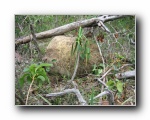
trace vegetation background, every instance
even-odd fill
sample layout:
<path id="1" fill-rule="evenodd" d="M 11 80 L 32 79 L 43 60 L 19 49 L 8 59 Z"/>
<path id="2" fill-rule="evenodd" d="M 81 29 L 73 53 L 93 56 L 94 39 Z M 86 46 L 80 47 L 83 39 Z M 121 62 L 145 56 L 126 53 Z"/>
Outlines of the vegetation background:
<path id="1" fill-rule="evenodd" d="M 108 7 L 108 1 L 103 1 L 103 5 L 101 7 L 101 1 L 94 2 L 89 0 L 85 5 L 85 1 L 78 1 L 80 2 L 74 1 L 66 0 L 66 2 L 62 1 L 57 1 L 57 0 L 48 2 L 51 4 L 46 4 L 42 1 L 39 1 L 33 8 L 33 4 L 35 4 L 35 1 L 28 1 L 28 0 L 20 2 L 19 0 L 10 1 L 4 0 L 6 1 L 1 1 L 1 5 L 0 12 L 3 17 L 0 23 L 1 27 L 0 28 L 3 33 L 2 37 L 3 43 L 0 48 L 1 51 L 5 51 L 5 59 L 0 59 L 0 62 L 3 69 L 0 69 L 2 76 L 3 81 L 1 81 L 2 86 L 0 87 L 1 95 L 4 95 L 0 100 L 1 105 L 2 111 L 2 118 L 10 119 L 14 118 L 18 120 L 35 119 L 39 120 L 44 118 L 50 119 L 48 118 L 57 119 L 66 119 L 66 116 L 76 119 L 85 119 L 89 120 L 94 118 L 97 119 L 101 118 L 104 119 L 111 119 L 115 120 L 116 118 L 124 120 L 128 119 L 132 119 L 141 120 L 143 116 L 149 118 L 150 98 L 146 91 L 150 91 L 149 82 L 150 84 L 149 77 L 149 63 L 150 59 L 149 55 L 150 47 L 149 48 L 150 41 L 149 43 L 150 35 L 149 37 L 150 16 L 148 15 L 149 11 L 149 1 L 129 1 L 121 2 L 118 0 L 113 1 L 109 1 L 109 10 Z M 26 13 L 31 14 L 47 14 L 45 13 L 52 14 L 99 14 L 100 12 L 102 13 L 137 14 L 137 19 L 138 47 L 138 55 L 137 53 L 138 62 L 137 67 L 142 70 L 138 70 L 138 81 L 139 83 L 137 88 L 138 96 L 138 106 L 131 109 L 131 107 L 121 108 L 115 107 L 103 108 L 105 107 L 92 108 L 92 107 L 84 109 L 80 107 L 70 108 L 63 107 L 62 109 L 58 108 L 37 107 L 33 108 L 29 107 L 20 107 L 12 106 L 14 103 L 14 59 L 14 41 L 11 39 L 14 38 L 14 21 L 13 23 L 14 14 Z"/>
<path id="2" fill-rule="evenodd" d="M 84 96 L 89 105 L 98 105 L 100 100 L 88 100 L 93 98 L 100 92 L 99 90 L 102 86 L 97 85 L 97 83 L 93 81 L 93 77 L 98 76 L 105 72 L 106 72 L 105 67 L 109 70 L 112 66 L 113 68 L 112 75 L 109 75 L 106 81 L 106 83 L 111 90 L 113 91 L 115 99 L 115 105 L 136 105 L 135 92 L 135 86 L 136 86 L 134 78 L 130 79 L 126 78 L 122 80 L 118 80 L 113 76 L 118 72 L 124 72 L 135 69 L 135 45 L 132 45 L 131 40 L 135 41 L 135 16 L 127 16 L 122 18 L 104 23 L 112 33 L 107 33 L 102 30 L 98 29 L 96 33 L 89 31 L 83 31 L 83 33 L 77 30 L 75 30 L 65 33 L 66 36 L 70 34 L 77 37 L 79 33 L 80 34 L 87 39 L 86 46 L 86 51 L 81 54 L 81 58 L 84 58 L 85 55 L 88 55 L 88 59 L 90 59 L 90 47 L 88 48 L 88 44 L 95 44 L 94 39 L 91 34 L 94 34 L 99 42 L 103 57 L 104 57 L 105 63 L 99 63 L 93 64 L 93 69 L 91 69 L 89 75 L 82 77 L 76 77 L 75 81 L 78 83 L 79 89 Z M 15 92 L 16 100 L 16 105 L 21 104 L 28 98 L 25 97 L 27 93 L 30 93 L 29 98 L 29 102 L 28 105 L 78 105 L 78 103 L 75 96 L 71 94 L 63 96 L 56 98 L 45 98 L 41 95 L 47 94 L 53 92 L 59 92 L 64 84 L 70 79 L 70 76 L 62 75 L 64 76 L 56 75 L 49 75 L 50 82 L 48 85 L 47 83 L 42 86 L 42 84 L 39 80 L 44 81 L 47 79 L 44 72 L 39 74 L 41 75 L 36 77 L 32 74 L 30 73 L 34 72 L 34 67 L 40 68 L 39 66 L 33 64 L 42 62 L 41 59 L 41 55 L 39 58 L 39 53 L 32 42 L 20 45 L 16 47 L 15 60 L 16 68 L 15 66 L 16 84 L 16 94 Z M 31 22 L 34 26 L 35 33 L 37 33 L 52 29 L 67 24 L 81 20 L 90 19 L 88 18 L 98 17 L 95 15 L 35 15 L 15 15 L 15 39 L 20 37 L 29 35 L 31 33 L 30 28 Z M 48 39 L 42 40 L 38 42 L 42 55 L 46 54 L 45 53 L 46 47 L 51 39 L 52 38 Z M 40 86 L 33 85 L 32 89 L 27 90 L 30 86 L 24 81 L 26 80 L 31 83 L 33 78 L 34 78 Z M 104 105 L 107 102 L 107 96 L 102 97 Z M 20 88 L 19 82 L 20 80 L 22 85 L 25 82 L 24 88 Z M 44 64 L 44 66 L 52 66 Z M 30 78 L 33 75 L 31 81 Z M 84 49 L 80 52 L 84 51 Z M 87 65 L 87 59 L 86 63 Z"/>

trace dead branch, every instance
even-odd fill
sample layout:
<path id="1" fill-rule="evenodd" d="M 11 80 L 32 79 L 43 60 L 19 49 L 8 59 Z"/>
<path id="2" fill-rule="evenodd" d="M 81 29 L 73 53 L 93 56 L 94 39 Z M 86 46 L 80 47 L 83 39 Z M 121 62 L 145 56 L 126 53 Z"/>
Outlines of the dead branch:
<path id="1" fill-rule="evenodd" d="M 119 73 L 115 74 L 115 77 L 118 79 L 128 78 L 135 77 L 136 73 L 136 71 L 134 70 L 132 71 L 127 71 L 123 73 Z"/>
<path id="2" fill-rule="evenodd" d="M 93 99 L 96 99 L 101 97 L 105 95 L 108 95 L 110 93 L 107 91 L 105 91 L 101 93 L 94 97 Z M 91 99 L 90 98 L 90 100 L 91 100 Z"/>
<path id="3" fill-rule="evenodd" d="M 130 97 L 121 104 L 121 105 L 125 105 L 127 102 L 132 101 L 134 96 L 132 96 Z"/>
<path id="4" fill-rule="evenodd" d="M 110 33 L 110 30 L 106 27 L 102 21 L 99 21 L 98 24 L 98 26 L 104 30 L 105 31 L 109 33 Z"/>
<path id="5" fill-rule="evenodd" d="M 40 39 L 49 38 L 53 36 L 60 35 L 73 30 L 79 28 L 80 26 L 83 27 L 92 26 L 94 24 L 99 22 L 100 21 L 104 22 L 102 23 L 109 21 L 123 17 L 125 16 L 122 15 L 105 15 L 98 17 L 85 20 L 75 22 L 68 24 L 67 24 L 63 26 L 58 27 L 51 30 L 46 31 L 35 34 L 36 35 L 36 39 L 38 40 Z M 29 36 L 26 36 L 22 38 L 20 38 L 15 40 L 15 45 L 23 44 L 26 43 L 30 42 L 31 35 L 27 35 Z"/>
<path id="6" fill-rule="evenodd" d="M 135 45 L 135 41 L 132 39 L 128 39 L 130 40 L 130 44 Z"/>
<path id="7" fill-rule="evenodd" d="M 94 99 L 98 98 L 102 98 L 102 96 L 107 95 L 108 95 L 109 100 L 109 104 L 112 105 L 114 104 L 114 97 L 113 93 L 103 81 L 101 81 L 101 78 L 96 78 L 96 80 L 97 80 L 102 84 L 103 84 L 104 87 L 105 85 L 105 90 L 104 91 L 100 91 L 102 92 L 95 97 L 94 98 Z M 111 69 L 107 71 L 107 73 L 108 75 L 108 71 L 112 70 Z M 105 73 L 105 75 L 106 75 L 106 74 Z M 100 102 L 101 104 L 101 101 Z"/>
<path id="8" fill-rule="evenodd" d="M 74 88 L 72 89 L 67 89 L 61 92 L 55 93 L 46 94 L 46 97 L 55 97 L 64 95 L 70 93 L 75 93 L 81 105 L 87 105 L 87 103 L 82 96 L 79 90 Z"/>
<path id="9" fill-rule="evenodd" d="M 35 46 L 39 54 L 39 58 L 42 58 L 42 55 L 39 47 L 36 40 L 37 40 L 36 37 L 34 29 L 32 24 L 30 24 L 30 28 L 32 36 L 32 39 Z"/>
<path id="10" fill-rule="evenodd" d="M 120 70 L 127 66 L 133 66 L 133 64 L 125 64 L 118 69 L 119 70 Z"/>
<path id="11" fill-rule="evenodd" d="M 70 83 L 72 83 L 75 89 L 76 87 L 74 86 L 76 86 L 74 82 L 73 81 L 76 75 L 79 64 L 80 54 L 79 52 L 77 53 L 76 64 L 73 75 L 72 74 L 71 80 L 69 80 L 64 89 L 67 89 Z"/>

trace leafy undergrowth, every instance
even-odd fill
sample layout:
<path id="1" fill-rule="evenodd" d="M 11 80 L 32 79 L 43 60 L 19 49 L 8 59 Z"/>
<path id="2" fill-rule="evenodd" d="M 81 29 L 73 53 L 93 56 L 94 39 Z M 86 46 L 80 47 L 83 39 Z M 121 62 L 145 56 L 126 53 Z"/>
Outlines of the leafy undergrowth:
<path id="1" fill-rule="evenodd" d="M 136 102 L 135 95 L 135 78 L 128 79 L 116 80 L 115 75 L 117 72 L 118 74 L 118 69 L 126 64 L 133 64 L 130 66 L 131 65 L 124 67 L 123 68 L 119 70 L 119 72 L 123 72 L 131 70 L 135 69 L 134 68 L 134 64 L 128 62 L 122 55 L 116 54 L 115 55 L 115 59 L 111 59 L 111 55 L 110 57 L 110 61 L 109 58 L 106 62 L 106 68 L 108 68 L 109 69 L 113 62 L 116 61 L 113 65 L 113 69 L 107 76 L 107 84 L 113 92 L 114 98 L 114 105 L 136 105 L 135 100 Z M 45 83 L 40 87 L 34 84 L 33 85 L 30 91 L 28 101 L 28 105 L 78 105 L 80 104 L 75 94 L 71 93 L 62 96 L 56 97 L 52 97 L 46 98 L 45 95 L 49 93 L 61 92 L 67 83 L 67 81 L 71 79 L 70 77 L 65 76 L 61 76 L 58 74 L 54 74 L 56 75 L 49 74 L 48 76 L 50 80 L 50 83 Z M 21 45 L 17 52 L 16 50 L 15 71 L 15 93 L 16 97 L 15 102 L 16 105 L 24 105 L 26 100 L 27 93 L 30 85 L 26 83 L 24 84 L 23 88 L 19 88 L 18 81 L 22 74 L 24 69 L 32 64 L 39 63 L 42 61 L 38 59 L 38 55 L 37 51 L 33 48 L 35 46 L 28 44 L 25 45 Z M 92 98 L 96 96 L 101 92 L 101 89 L 102 85 L 97 81 L 93 79 L 97 77 L 96 75 L 100 75 L 105 74 L 101 72 L 103 68 L 102 64 L 98 64 L 100 65 L 93 65 L 93 70 L 92 68 L 91 73 L 84 75 L 80 75 L 74 79 L 74 80 L 77 85 L 77 87 L 86 101 L 87 101 L 88 105 L 100 105 L 100 101 L 99 98 L 98 98 L 94 100 L 89 100 Z M 107 96 L 103 96 L 102 100 L 102 105 L 109 105 Z M 43 48 L 47 46 L 47 43 L 42 46 L 39 48 Z M 73 88 L 73 86 L 69 86 L 69 88 Z M 45 52 L 43 49 L 43 53 Z M 120 86 L 122 87 L 117 87 Z"/>
<path id="2" fill-rule="evenodd" d="M 78 105 L 80 104 L 75 94 L 71 93 L 62 96 L 56 97 L 52 97 L 46 98 L 45 95 L 49 93 L 60 92 L 65 86 L 70 78 L 66 76 L 54 75 L 48 75 L 49 79 L 50 79 L 50 83 L 46 83 L 41 86 L 40 88 L 36 85 L 35 84 L 33 85 L 31 91 L 30 89 L 30 94 L 28 100 L 28 105 Z M 100 93 L 102 85 L 97 81 L 93 79 L 97 77 L 97 76 L 93 74 L 89 74 L 87 75 L 81 75 L 80 77 L 76 77 L 74 80 L 77 86 L 77 87 L 86 101 L 87 101 L 88 105 L 100 105 L 99 100 L 99 98 L 96 99 L 91 101 L 90 99 L 93 97 L 94 97 Z M 131 79 L 124 79 L 120 80 L 123 85 L 123 89 L 120 93 L 114 86 L 112 90 L 113 92 L 115 102 L 114 105 L 135 105 L 135 79 L 133 78 Z M 22 73 L 23 69 L 33 63 L 32 59 L 26 56 L 22 57 L 22 64 L 16 64 L 16 93 L 24 102 L 26 99 L 27 92 L 29 88 L 29 84 L 25 83 L 25 84 L 22 89 L 19 89 L 17 80 L 20 76 Z M 110 80 L 115 82 L 116 84 L 116 79 L 114 76 L 113 70 L 107 77 L 108 77 L 108 81 Z M 109 105 L 107 96 L 103 96 L 102 101 L 103 99 L 103 105 Z M 124 69 L 122 69 L 122 72 L 126 71 L 130 69 L 134 69 L 131 67 L 124 67 Z M 21 105 L 20 100 L 16 98 L 15 103 L 17 105 Z M 69 88 L 73 88 L 72 84 L 71 86 L 70 84 Z"/>
<path id="3" fill-rule="evenodd" d="M 29 101 L 28 100 L 28 105 L 80 105 L 80 104 L 75 94 L 71 93 L 58 97 L 52 97 L 48 98 L 44 97 L 47 101 L 40 97 L 43 96 L 46 94 L 55 92 L 59 92 L 64 88 L 66 84 L 66 80 L 61 80 L 63 81 L 56 81 L 50 84 L 46 84 L 42 86 L 43 87 L 39 89 L 35 88 L 38 86 L 34 86 L 30 92 Z M 88 105 L 99 105 L 99 99 L 94 100 L 91 104 L 91 101 L 88 99 L 90 99 L 92 95 L 93 97 L 99 94 L 100 92 L 101 85 L 97 82 L 99 81 L 95 81 L 92 76 L 85 76 L 87 77 L 76 79 L 75 78 L 75 82 L 78 84 L 78 88 L 86 101 L 87 101 Z M 122 93 L 118 93 L 117 91 L 113 91 L 115 99 L 115 104 L 113 105 L 135 105 L 135 87 L 134 80 L 126 80 L 125 85 L 125 86 Z M 27 92 L 26 92 L 29 86 L 26 86 L 24 89 L 23 93 L 27 94 Z M 107 96 L 105 96 L 104 98 L 103 96 L 103 101 L 107 101 Z M 58 79 L 56 78 L 60 76 L 54 76 L 50 78 Z M 20 103 L 16 101 L 16 106 L 17 104 L 19 105 Z M 70 88 L 73 88 L 73 86 L 70 86 Z"/>

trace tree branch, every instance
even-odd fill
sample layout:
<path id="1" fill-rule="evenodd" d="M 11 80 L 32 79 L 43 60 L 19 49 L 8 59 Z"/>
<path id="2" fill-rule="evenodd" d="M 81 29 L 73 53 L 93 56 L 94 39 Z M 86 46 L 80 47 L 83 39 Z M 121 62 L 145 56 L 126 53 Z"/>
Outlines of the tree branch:
<path id="1" fill-rule="evenodd" d="M 72 83 L 74 87 L 75 88 L 76 88 L 74 82 L 73 81 L 76 75 L 79 64 L 80 54 L 79 52 L 77 53 L 76 64 L 73 75 L 72 74 L 71 81 L 70 79 L 64 88 L 65 89 L 67 89 L 70 83 Z"/>
<path id="2" fill-rule="evenodd" d="M 46 31 L 35 34 L 37 39 L 37 40 L 47 38 L 49 38 L 53 36 L 60 35 L 73 30 L 79 28 L 80 26 L 83 27 L 91 26 L 99 21 L 102 21 L 103 23 L 111 20 L 117 19 L 125 16 L 121 15 L 104 15 L 99 17 L 98 17 L 85 20 L 75 22 L 68 24 L 55 28 L 51 30 Z M 23 44 L 26 43 L 30 42 L 31 35 L 29 35 L 22 38 L 19 38 L 15 40 L 15 45 Z"/>
<path id="3" fill-rule="evenodd" d="M 87 105 L 86 101 L 85 101 L 80 92 L 78 89 L 72 88 L 74 89 L 67 89 L 61 92 L 55 93 L 46 94 L 46 97 L 55 97 L 64 95 L 70 93 L 75 93 L 81 105 Z"/>
<path id="4" fill-rule="evenodd" d="M 102 84 L 103 84 L 104 87 L 105 85 L 105 90 L 104 91 L 100 91 L 102 92 L 95 97 L 94 98 L 94 99 L 98 98 L 102 98 L 102 96 L 107 95 L 109 96 L 109 104 L 112 105 L 114 104 L 114 97 L 113 93 L 103 81 L 101 81 L 101 78 L 96 78 L 96 80 L 97 80 Z M 106 72 L 108 75 L 108 73 L 111 69 Z M 105 73 L 105 75 L 106 75 L 106 74 Z M 100 102 L 101 104 L 101 101 Z"/>
<path id="5" fill-rule="evenodd" d="M 136 73 L 136 71 L 134 70 L 132 71 L 127 71 L 123 73 L 119 73 L 115 74 L 115 75 L 117 79 L 121 79 L 126 78 L 135 77 Z"/>

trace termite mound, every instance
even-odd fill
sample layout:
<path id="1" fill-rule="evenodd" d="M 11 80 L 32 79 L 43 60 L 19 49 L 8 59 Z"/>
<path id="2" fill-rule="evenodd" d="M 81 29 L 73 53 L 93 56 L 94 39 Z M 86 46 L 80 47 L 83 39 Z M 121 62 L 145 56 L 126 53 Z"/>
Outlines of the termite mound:
<path id="1" fill-rule="evenodd" d="M 74 71 L 76 59 L 76 54 L 72 56 L 71 54 L 72 44 L 75 43 L 76 37 L 58 36 L 56 36 L 50 41 L 46 49 L 46 52 L 44 57 L 43 60 L 48 63 L 52 61 L 54 58 L 56 61 L 53 67 L 51 67 L 50 72 L 53 73 L 58 73 L 62 75 L 65 75 L 72 76 L 72 75 Z M 102 61 L 96 43 L 93 42 L 95 41 L 90 40 L 90 46 L 89 44 L 90 50 L 90 58 L 86 65 L 84 60 L 80 59 L 79 64 L 78 70 L 77 71 L 77 75 L 85 74 L 86 73 L 90 73 L 92 70 L 93 65 L 101 62 Z"/>

